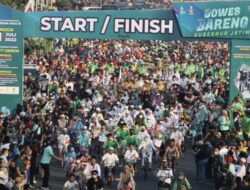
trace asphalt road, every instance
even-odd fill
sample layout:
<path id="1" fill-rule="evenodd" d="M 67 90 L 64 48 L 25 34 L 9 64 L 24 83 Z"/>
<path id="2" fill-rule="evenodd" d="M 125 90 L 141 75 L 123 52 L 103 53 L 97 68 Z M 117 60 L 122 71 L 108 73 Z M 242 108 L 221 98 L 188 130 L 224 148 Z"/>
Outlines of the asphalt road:
<path id="1" fill-rule="evenodd" d="M 180 171 L 184 173 L 192 186 L 193 190 L 211 190 L 215 189 L 212 183 L 207 182 L 206 184 L 200 184 L 196 181 L 195 180 L 195 172 L 196 174 L 194 159 L 191 152 L 191 149 L 188 149 L 184 154 L 180 161 L 180 162 L 177 167 L 177 175 Z M 51 186 L 53 190 L 61 190 L 63 189 L 63 185 L 66 180 L 65 176 L 65 172 L 58 162 L 54 161 L 53 161 L 51 166 L 51 170 L 50 185 Z M 136 190 L 157 190 L 157 180 L 155 176 L 153 174 L 154 169 L 150 173 L 147 181 L 143 181 L 143 173 L 138 166 L 138 171 L 136 174 L 136 179 L 135 177 L 136 185 Z M 36 186 L 39 187 L 41 186 L 41 179 L 38 178 Z M 120 169 L 118 167 L 116 174 L 116 178 L 117 176 L 118 178 Z M 116 190 L 116 185 L 117 184 L 113 185 L 113 190 Z M 111 190 L 111 188 L 105 187 L 105 190 Z M 154 168 L 156 167 L 156 164 L 154 164 Z"/>

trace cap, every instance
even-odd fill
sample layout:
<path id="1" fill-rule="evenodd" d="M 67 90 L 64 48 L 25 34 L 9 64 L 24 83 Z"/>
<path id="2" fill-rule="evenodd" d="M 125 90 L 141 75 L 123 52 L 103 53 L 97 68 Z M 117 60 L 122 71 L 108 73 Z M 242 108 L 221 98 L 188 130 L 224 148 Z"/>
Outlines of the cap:
<path id="1" fill-rule="evenodd" d="M 240 161 L 244 163 L 246 163 L 246 159 L 245 158 L 241 158 Z"/>
<path id="2" fill-rule="evenodd" d="M 21 117 L 25 117 L 26 114 L 23 110 L 20 114 Z"/>
<path id="3" fill-rule="evenodd" d="M 99 107 L 95 110 L 97 111 L 101 111 L 101 109 Z"/>
<path id="4" fill-rule="evenodd" d="M 109 150 L 114 150 L 114 148 L 113 147 L 109 147 Z"/>

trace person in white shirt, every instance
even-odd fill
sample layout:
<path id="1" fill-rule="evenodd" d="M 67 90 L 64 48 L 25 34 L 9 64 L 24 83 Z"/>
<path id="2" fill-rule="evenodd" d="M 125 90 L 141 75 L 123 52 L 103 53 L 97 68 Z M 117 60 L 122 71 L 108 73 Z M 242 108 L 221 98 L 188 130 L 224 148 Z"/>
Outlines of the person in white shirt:
<path id="1" fill-rule="evenodd" d="M 243 179 L 243 177 L 246 176 L 246 159 L 245 158 L 241 158 L 240 161 L 240 165 L 237 165 L 236 168 L 236 176 L 241 178 L 242 181 Z"/>
<path id="2" fill-rule="evenodd" d="M 68 134 L 67 133 L 67 128 L 64 128 L 63 131 L 63 133 L 59 135 L 57 139 L 58 143 L 59 155 L 62 156 L 63 154 L 63 152 L 67 152 L 69 144 L 70 144 L 70 138 Z"/>
<path id="3" fill-rule="evenodd" d="M 115 166 L 118 162 L 119 164 L 119 159 L 117 155 L 114 152 L 113 154 L 114 148 L 112 147 L 110 147 L 108 153 L 104 154 L 104 156 L 102 158 L 102 162 L 104 165 L 104 175 L 107 180 L 109 172 L 110 168 L 113 176 L 114 176 L 115 172 Z"/>
<path id="4" fill-rule="evenodd" d="M 228 148 L 224 145 L 219 151 L 219 155 L 220 155 L 223 161 L 223 164 L 225 164 L 225 156 L 226 156 L 228 152 Z"/>
<path id="5" fill-rule="evenodd" d="M 214 93 L 213 95 L 212 91 L 208 91 L 210 92 L 205 92 L 205 96 L 204 94 L 203 99 L 206 103 L 213 103 L 215 100 Z"/>
<path id="6" fill-rule="evenodd" d="M 141 130 L 138 134 L 137 137 L 139 141 L 140 141 L 144 140 L 146 136 L 150 136 L 149 135 L 146 129 L 145 130 L 145 126 L 143 126 L 142 125 Z"/>
<path id="7" fill-rule="evenodd" d="M 127 105 L 129 98 L 130 100 L 128 93 L 126 92 L 124 92 L 124 94 L 121 98 L 121 100 L 124 100 Z"/>
<path id="8" fill-rule="evenodd" d="M 8 168 L 9 162 L 8 163 L 9 150 L 8 149 L 4 149 L 0 152 L 2 152 L 2 156 L 1 154 L 0 158 L 2 161 L 2 166 L 6 168 Z"/>
<path id="9" fill-rule="evenodd" d="M 156 151 L 156 149 L 154 145 L 152 140 L 151 140 L 149 136 L 147 136 L 146 135 L 145 140 L 143 140 L 140 144 L 138 149 L 141 150 L 142 150 L 142 167 L 144 167 L 145 158 L 148 157 L 149 166 L 149 170 L 150 168 L 151 170 L 152 162 L 153 151 Z"/>
<path id="10" fill-rule="evenodd" d="M 70 174 L 69 176 L 69 180 L 66 181 L 64 185 L 63 190 L 80 190 L 80 186 L 78 182 L 77 182 L 74 174 Z"/>
<path id="11" fill-rule="evenodd" d="M 180 131 L 178 126 L 174 126 L 173 129 L 173 130 L 170 135 L 170 139 L 174 139 L 177 144 L 178 147 L 180 147 L 182 142 L 184 141 L 184 137 L 182 133 Z"/>
<path id="12" fill-rule="evenodd" d="M 88 178 L 86 179 L 90 179 L 92 176 L 91 171 L 93 170 L 97 170 L 98 172 L 98 176 L 102 177 L 101 176 L 101 168 L 99 164 L 97 163 L 96 162 L 96 158 L 94 157 L 93 156 L 90 162 L 90 163 L 87 164 L 84 171 L 84 175 Z"/>
<path id="13" fill-rule="evenodd" d="M 171 168 L 167 166 L 167 163 L 163 162 L 161 168 L 157 173 L 157 177 L 159 182 L 158 183 L 158 188 L 159 190 L 162 189 L 170 189 L 171 185 L 172 178 L 174 177 L 173 174 L 173 172 Z"/>
<path id="14" fill-rule="evenodd" d="M 135 167 L 136 161 L 140 159 L 138 152 L 135 150 L 133 145 L 132 144 L 130 145 L 128 150 L 126 150 L 124 157 L 125 162 L 129 164 L 133 164 L 134 165 L 134 169 Z"/>
<path id="15" fill-rule="evenodd" d="M 126 111 L 125 112 L 124 118 L 123 118 L 125 122 L 129 128 L 132 128 L 133 124 L 134 126 L 134 121 L 130 114 L 130 113 L 128 110 Z"/>
<path id="16" fill-rule="evenodd" d="M 152 111 L 149 109 L 147 110 L 146 111 L 146 121 L 147 127 L 150 131 L 154 128 L 156 124 L 156 120 L 154 115 Z"/>
<path id="17" fill-rule="evenodd" d="M 169 114 L 168 122 L 172 125 L 174 126 L 178 126 L 179 124 L 179 120 L 177 115 L 176 115 L 172 110 Z"/>

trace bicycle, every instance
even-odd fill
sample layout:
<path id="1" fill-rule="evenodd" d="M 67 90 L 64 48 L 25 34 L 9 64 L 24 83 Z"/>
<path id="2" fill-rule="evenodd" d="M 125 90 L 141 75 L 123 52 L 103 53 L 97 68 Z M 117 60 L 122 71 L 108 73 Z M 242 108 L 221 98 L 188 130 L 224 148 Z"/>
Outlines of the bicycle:
<path id="1" fill-rule="evenodd" d="M 176 156 L 170 155 L 169 153 L 168 158 L 168 163 L 170 164 L 171 170 L 172 168 L 174 175 L 176 171 L 176 163 L 177 159 L 176 161 Z"/>
<path id="2" fill-rule="evenodd" d="M 158 190 L 170 190 L 171 188 L 171 181 L 173 177 L 173 176 L 166 174 L 168 175 L 161 175 L 157 176 L 158 180 L 159 180 L 158 185 Z"/>
<path id="3" fill-rule="evenodd" d="M 144 172 L 144 180 L 146 181 L 148 177 L 149 162 L 149 155 L 146 151 L 146 155 L 144 159 L 144 168 L 143 166 Z"/>
<path id="4" fill-rule="evenodd" d="M 118 150 L 118 155 L 121 165 L 124 163 L 124 157 L 123 156 L 125 152 L 125 140 L 121 140 L 123 139 L 119 140 L 121 141 L 121 144 Z"/>
<path id="5" fill-rule="evenodd" d="M 130 169 L 131 174 L 134 178 L 135 174 L 135 167 L 134 166 L 136 162 L 136 160 L 127 160 L 126 162 Z"/>
<path id="6" fill-rule="evenodd" d="M 106 166 L 107 170 L 108 170 L 107 175 L 106 177 L 108 178 L 106 179 L 107 181 L 107 185 L 112 186 L 114 179 L 113 173 L 113 169 L 115 165 L 109 165 L 111 166 Z"/>

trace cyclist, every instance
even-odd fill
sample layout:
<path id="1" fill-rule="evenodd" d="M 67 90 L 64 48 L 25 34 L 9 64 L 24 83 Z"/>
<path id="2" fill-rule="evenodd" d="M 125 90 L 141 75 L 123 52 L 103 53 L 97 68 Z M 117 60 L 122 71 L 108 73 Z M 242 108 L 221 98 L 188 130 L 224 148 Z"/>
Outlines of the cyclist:
<path id="1" fill-rule="evenodd" d="M 130 170 L 129 166 L 125 165 L 123 170 L 120 175 L 120 181 L 118 182 L 117 189 L 120 190 L 135 190 L 135 182 L 131 173 Z"/>
<path id="2" fill-rule="evenodd" d="M 86 168 L 85 166 L 84 175 L 88 178 L 86 179 L 90 179 L 92 175 L 91 176 L 91 171 L 93 170 L 97 170 L 98 172 L 98 176 L 102 177 L 101 176 L 101 169 L 100 165 L 96 162 L 96 158 L 94 157 L 92 157 L 90 163 L 87 163 Z"/>
<path id="3" fill-rule="evenodd" d="M 141 159 L 140 158 L 138 152 L 134 149 L 134 145 L 132 144 L 130 144 L 129 147 L 128 151 L 127 149 L 124 156 L 125 163 L 126 162 L 130 167 L 132 175 L 134 175 L 134 171 L 132 170 L 135 170 L 136 166 L 135 168 L 137 160 Z"/>
<path id="4" fill-rule="evenodd" d="M 171 138 L 170 143 L 167 148 L 164 155 L 164 158 L 167 158 L 168 161 L 171 165 L 171 167 L 173 171 L 174 174 L 176 170 L 176 163 L 177 159 L 179 156 L 179 152 L 178 147 L 177 147 L 174 139 L 172 139 Z"/>
<path id="5" fill-rule="evenodd" d="M 142 126 L 140 131 L 137 135 L 137 138 L 139 141 L 140 142 L 144 140 L 146 136 L 150 136 L 149 135 L 145 127 L 146 126 Z"/>
<path id="6" fill-rule="evenodd" d="M 90 135 L 86 126 L 84 126 L 83 129 L 83 131 L 77 142 L 80 147 L 81 149 L 81 147 L 88 148 L 90 146 L 91 142 L 91 140 Z"/>
<path id="7" fill-rule="evenodd" d="M 189 182 L 185 176 L 183 172 L 180 172 L 178 179 L 174 182 L 173 186 L 173 190 L 183 190 L 183 189 L 187 190 L 191 190 L 192 188 Z"/>
<path id="8" fill-rule="evenodd" d="M 123 161 L 123 157 L 125 149 L 125 140 L 128 135 L 129 137 L 129 130 L 128 130 L 125 122 L 121 119 L 119 123 L 120 123 L 119 126 L 120 127 L 116 133 L 116 138 L 119 143 L 120 141 L 120 145 L 118 153 L 121 163 L 121 165 Z"/>
<path id="9" fill-rule="evenodd" d="M 68 134 L 67 133 L 67 128 L 64 128 L 63 133 L 59 135 L 57 139 L 58 143 L 59 155 L 61 156 L 65 155 L 63 154 L 68 151 L 68 147 L 70 143 L 70 138 Z M 62 162 L 62 167 L 63 165 L 63 160 Z"/>
<path id="10" fill-rule="evenodd" d="M 132 144 L 134 147 L 137 147 L 139 143 L 137 138 L 135 134 L 135 131 L 132 129 L 130 129 L 130 135 L 126 137 L 125 146 L 128 147 L 130 147 L 128 146 Z"/>
<path id="11" fill-rule="evenodd" d="M 148 158 L 149 170 L 151 170 L 152 162 L 153 151 L 157 151 L 156 150 L 155 146 L 154 146 L 152 141 L 149 136 L 146 136 L 145 138 L 140 144 L 138 149 L 142 151 L 142 167 L 144 167 L 145 159 Z"/>
<path id="12" fill-rule="evenodd" d="M 119 145 L 116 139 L 114 139 L 112 134 L 110 132 L 107 136 L 107 139 L 104 145 L 105 150 L 109 150 L 110 147 L 114 148 L 115 151 L 119 150 L 118 149 L 118 145 Z"/>
<path id="13" fill-rule="evenodd" d="M 126 124 L 123 119 L 121 119 L 118 125 L 119 127 L 119 128 L 116 133 L 116 136 L 117 140 L 125 140 L 128 135 L 129 137 L 129 131 Z"/>
<path id="14" fill-rule="evenodd" d="M 162 162 L 161 167 L 157 173 L 158 183 L 158 190 L 170 190 L 171 186 L 171 182 L 174 176 L 173 175 L 173 171 L 169 166 L 168 168 L 168 164 L 166 162 Z"/>
<path id="15" fill-rule="evenodd" d="M 102 158 L 102 162 L 104 165 L 104 175 L 107 181 L 107 183 L 110 183 L 108 177 L 109 179 L 110 173 L 110 171 L 113 177 L 115 173 L 115 166 L 119 161 L 118 157 L 114 152 L 113 154 L 114 149 L 113 147 L 109 147 L 108 153 L 104 154 L 104 156 Z"/>
<path id="16" fill-rule="evenodd" d="M 181 146 L 183 139 L 184 141 L 184 136 L 181 132 L 179 127 L 178 126 L 174 126 L 173 129 L 173 130 L 170 135 L 170 139 L 174 139 L 175 140 L 175 144 L 179 151 L 180 155 L 182 154 Z M 179 158 L 178 156 L 177 160 Z"/>
<path id="17" fill-rule="evenodd" d="M 101 178 L 98 174 L 98 171 L 96 170 L 92 170 L 91 173 L 91 178 L 88 179 L 87 184 L 88 190 L 104 190 L 104 186 L 103 182 Z"/>

